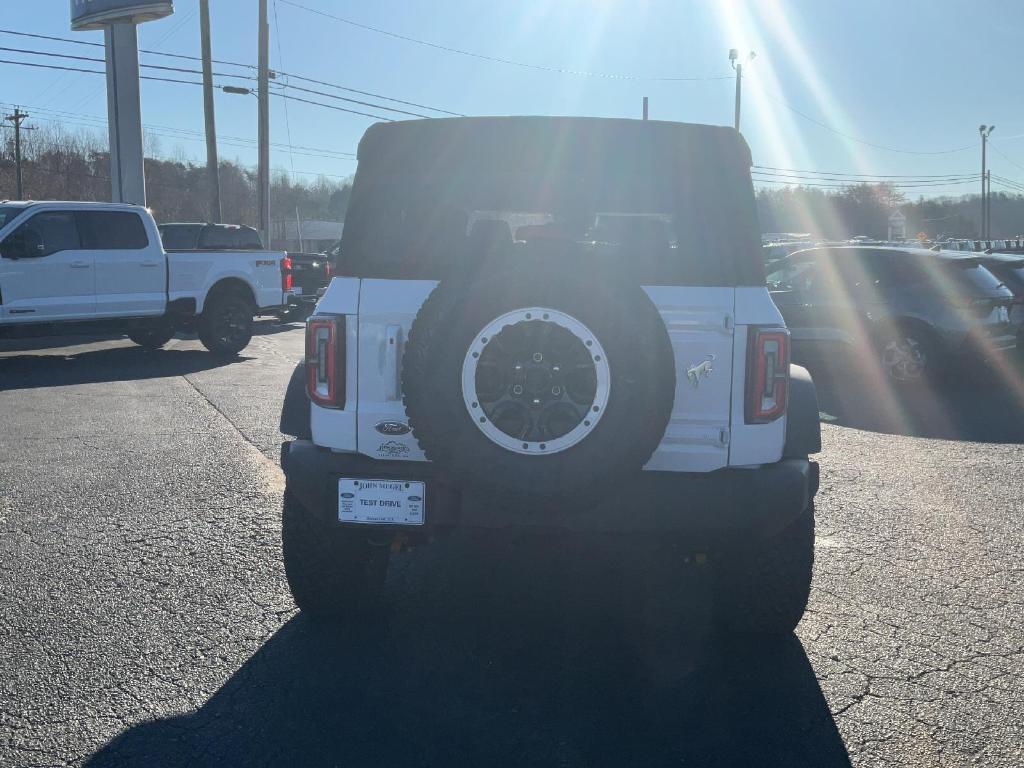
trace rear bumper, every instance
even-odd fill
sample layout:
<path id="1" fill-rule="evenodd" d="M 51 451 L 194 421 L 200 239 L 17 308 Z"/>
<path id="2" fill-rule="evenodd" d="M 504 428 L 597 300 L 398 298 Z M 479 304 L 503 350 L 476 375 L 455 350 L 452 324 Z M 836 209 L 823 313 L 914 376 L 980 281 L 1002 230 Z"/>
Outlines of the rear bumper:
<path id="1" fill-rule="evenodd" d="M 818 488 L 818 465 L 805 458 L 788 459 L 754 469 L 725 469 L 709 473 L 640 472 L 629 481 L 618 484 L 615 494 L 593 506 L 551 505 L 535 501 L 524 503 L 457 487 L 437 476 L 432 463 L 377 461 L 360 455 L 334 453 L 303 439 L 282 445 L 282 464 L 289 489 L 310 513 L 328 522 L 337 520 L 337 482 L 340 477 L 417 480 L 426 482 L 426 527 L 472 526 L 489 528 L 520 527 L 556 528 L 596 532 L 647 532 L 678 533 L 709 544 L 719 538 L 758 538 L 782 530 L 812 503 Z"/>

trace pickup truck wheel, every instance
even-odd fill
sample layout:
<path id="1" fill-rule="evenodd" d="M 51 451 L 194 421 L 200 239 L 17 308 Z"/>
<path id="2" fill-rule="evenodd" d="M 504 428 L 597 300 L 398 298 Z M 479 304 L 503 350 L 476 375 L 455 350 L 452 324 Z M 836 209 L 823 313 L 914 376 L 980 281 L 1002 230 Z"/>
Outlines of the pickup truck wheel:
<path id="1" fill-rule="evenodd" d="M 128 332 L 127 337 L 136 344 L 146 349 L 153 350 L 162 348 L 175 334 L 175 329 L 168 325 L 166 326 L 163 325 L 150 327 L 134 329 Z"/>
<path id="2" fill-rule="evenodd" d="M 412 432 L 429 459 L 458 482 L 493 492 L 583 504 L 603 494 L 607 487 L 640 470 L 662 440 L 675 397 L 675 362 L 665 323 L 642 288 L 593 277 L 593 267 L 568 255 L 545 262 L 526 260 L 516 272 L 501 270 L 483 277 L 442 280 L 422 306 L 411 328 L 402 367 L 402 390 Z"/>
<path id="3" fill-rule="evenodd" d="M 287 580 L 296 605 L 314 619 L 336 622 L 368 613 L 377 606 L 387 571 L 390 554 L 389 544 L 371 541 L 365 529 L 344 527 L 305 508 L 287 488 L 283 503 L 282 530 L 283 558 Z"/>
<path id="4" fill-rule="evenodd" d="M 721 552 L 715 563 L 715 607 L 719 623 L 725 629 L 736 633 L 773 635 L 788 634 L 794 630 L 802 617 L 809 599 L 814 557 L 814 503 L 787 528 L 758 546 L 739 547 Z"/>
<path id="5" fill-rule="evenodd" d="M 219 355 L 231 356 L 237 354 L 249 344 L 253 334 L 253 318 L 255 311 L 250 300 L 234 292 L 222 292 L 209 297 L 198 321 L 197 328 L 199 339 L 209 351 Z"/>

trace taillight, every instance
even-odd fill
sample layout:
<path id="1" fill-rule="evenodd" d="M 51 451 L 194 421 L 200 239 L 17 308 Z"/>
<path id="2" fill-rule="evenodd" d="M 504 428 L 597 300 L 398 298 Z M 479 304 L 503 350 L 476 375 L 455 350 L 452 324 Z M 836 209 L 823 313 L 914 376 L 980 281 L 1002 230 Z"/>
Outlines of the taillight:
<path id="1" fill-rule="evenodd" d="M 286 255 L 281 261 L 280 268 L 281 266 L 282 288 L 283 291 L 289 291 L 293 289 L 293 277 L 292 270 L 293 264 L 291 258 Z"/>
<path id="2" fill-rule="evenodd" d="M 789 349 L 789 332 L 783 328 L 766 328 L 750 327 L 748 334 L 748 349 L 746 379 L 745 421 L 749 424 L 766 423 L 776 420 L 785 413 L 787 406 L 790 356 Z"/>
<path id="3" fill-rule="evenodd" d="M 325 268 L 324 272 L 326 280 L 331 280 L 333 276 L 333 268 L 331 262 L 327 261 L 325 264 Z"/>
<path id="4" fill-rule="evenodd" d="M 332 317 L 323 317 L 313 316 L 306 323 L 306 368 L 307 394 L 312 402 L 323 407 L 336 408 L 344 408 L 346 399 L 345 380 L 345 320 L 344 316 Z"/>

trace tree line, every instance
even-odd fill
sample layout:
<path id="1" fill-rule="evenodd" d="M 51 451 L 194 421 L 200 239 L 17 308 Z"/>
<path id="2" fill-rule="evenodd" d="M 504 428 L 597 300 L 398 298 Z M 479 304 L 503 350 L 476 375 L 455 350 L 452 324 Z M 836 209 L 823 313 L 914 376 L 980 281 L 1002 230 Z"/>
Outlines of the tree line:
<path id="1" fill-rule="evenodd" d="M 844 239 L 857 235 L 886 238 L 889 215 L 898 208 L 907 218 L 907 237 L 923 232 L 929 237 L 981 237 L 979 195 L 909 199 L 893 184 L 854 184 L 837 189 L 801 186 L 757 190 L 757 203 L 763 232 L 807 232 L 824 239 Z M 49 124 L 41 129 L 22 133 L 24 196 L 31 199 L 108 200 L 110 196 L 109 161 L 106 137 L 86 131 L 69 131 L 59 124 Z M 205 166 L 183 156 L 163 157 L 157 140 L 147 137 L 145 164 L 147 200 L 158 221 L 205 221 L 208 217 L 208 179 Z M 351 180 L 337 181 L 321 177 L 309 182 L 292 178 L 284 171 L 272 173 L 271 202 L 272 218 L 294 220 L 297 207 L 301 218 L 343 221 L 351 189 Z M 258 223 L 256 171 L 233 161 L 220 161 L 222 221 L 254 226 Z M 1024 234 L 1024 195 L 992 193 L 992 234 L 996 239 Z M 13 133 L 9 129 L 0 148 L 0 199 L 14 199 L 17 195 Z"/>
<path id="2" fill-rule="evenodd" d="M 24 131 L 22 137 L 24 199 L 85 200 L 106 201 L 110 199 L 109 155 L 106 137 L 84 131 L 68 131 L 58 124 L 51 124 L 33 131 Z M 158 221 L 206 221 L 209 217 L 209 180 L 204 163 L 198 163 L 182 156 L 167 158 L 161 157 L 158 142 L 147 138 L 145 164 L 147 202 Z M 309 182 L 293 179 L 284 171 L 272 173 L 271 190 L 272 218 L 295 220 L 297 207 L 301 218 L 343 221 L 351 186 L 350 180 L 336 181 L 321 177 Z M 258 222 L 257 172 L 234 161 L 222 160 L 219 165 L 222 218 L 224 222 L 256 226 Z M 13 131 L 7 130 L 0 154 L 0 199 L 14 199 L 16 195 L 16 169 Z"/>
<path id="3" fill-rule="evenodd" d="M 909 239 L 922 232 L 929 238 L 956 237 L 969 239 L 982 237 L 980 195 L 947 196 L 910 200 L 892 184 L 853 184 L 839 189 L 825 189 L 804 186 L 757 190 L 757 203 L 763 232 L 806 232 L 823 239 L 845 239 L 858 235 L 881 239 L 887 238 L 889 217 L 895 209 L 907 216 L 906 232 Z M 1014 237 L 1024 233 L 1024 195 L 993 192 L 991 196 L 991 232 L 994 239 Z"/>

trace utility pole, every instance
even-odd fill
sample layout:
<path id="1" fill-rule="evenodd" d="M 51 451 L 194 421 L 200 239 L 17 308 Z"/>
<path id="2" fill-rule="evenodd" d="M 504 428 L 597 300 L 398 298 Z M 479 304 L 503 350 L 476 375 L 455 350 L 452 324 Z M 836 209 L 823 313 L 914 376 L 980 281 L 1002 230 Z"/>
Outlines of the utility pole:
<path id="1" fill-rule="evenodd" d="M 30 116 L 26 113 L 21 112 L 19 107 L 16 107 L 13 115 L 4 116 L 5 121 L 13 122 L 15 135 L 16 182 L 17 199 L 21 200 L 24 196 L 22 160 L 21 141 L 21 124 L 23 120 Z"/>
<path id="2" fill-rule="evenodd" d="M 982 239 L 988 239 L 987 225 L 988 205 L 986 187 L 986 180 L 987 176 L 986 163 L 986 155 L 987 141 L 995 127 L 994 125 L 987 126 L 983 124 L 979 126 L 979 131 L 982 141 L 982 154 L 981 158 L 982 162 L 981 175 L 981 231 Z"/>
<path id="3" fill-rule="evenodd" d="M 269 118 L 269 28 L 267 17 L 267 0 L 259 0 L 258 69 L 258 130 L 259 230 L 265 246 L 270 247 L 270 215 Z"/>
<path id="4" fill-rule="evenodd" d="M 743 62 L 740 58 L 738 49 L 730 49 L 729 54 L 729 60 L 736 74 L 735 87 L 735 98 L 734 127 L 738 132 L 740 127 L 741 105 L 741 89 Z M 755 52 L 750 51 L 747 56 L 747 61 L 752 61 L 756 56 Z"/>
<path id="5" fill-rule="evenodd" d="M 210 189 L 209 212 L 209 222 L 221 223 L 221 209 L 218 160 L 213 93 L 209 0 L 200 0 L 201 51 L 202 59 L 202 77 L 203 89 L 208 180 Z"/>
<path id="6" fill-rule="evenodd" d="M 986 235 L 986 239 L 991 239 L 991 211 L 992 207 L 991 194 L 991 170 L 986 171 L 986 219 L 985 223 Z"/>
<path id="7" fill-rule="evenodd" d="M 644 95 L 642 105 L 642 120 L 648 120 L 648 116 L 649 100 L 647 96 Z"/>

